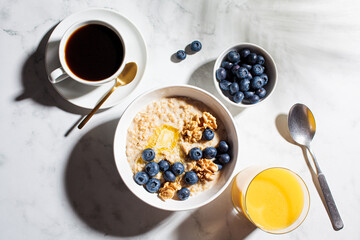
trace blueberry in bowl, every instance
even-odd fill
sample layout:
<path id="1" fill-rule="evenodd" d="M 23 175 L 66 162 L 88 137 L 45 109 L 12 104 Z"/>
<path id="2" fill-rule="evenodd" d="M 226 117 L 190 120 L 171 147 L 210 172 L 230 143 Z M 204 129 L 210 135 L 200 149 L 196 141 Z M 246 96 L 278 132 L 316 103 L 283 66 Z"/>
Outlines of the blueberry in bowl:
<path id="1" fill-rule="evenodd" d="M 277 69 L 274 61 L 270 54 L 266 50 L 259 46 L 251 43 L 240 43 L 224 50 L 218 57 L 215 63 L 213 73 L 213 81 L 216 89 L 220 95 L 222 100 L 234 106 L 241 107 L 248 107 L 256 105 L 263 102 L 271 96 L 277 84 Z"/>

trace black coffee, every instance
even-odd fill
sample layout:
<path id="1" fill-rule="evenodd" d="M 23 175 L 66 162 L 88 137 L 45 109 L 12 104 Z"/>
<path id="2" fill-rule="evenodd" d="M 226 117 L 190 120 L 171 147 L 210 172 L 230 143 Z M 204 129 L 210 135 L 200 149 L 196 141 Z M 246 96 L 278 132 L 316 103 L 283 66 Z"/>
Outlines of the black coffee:
<path id="1" fill-rule="evenodd" d="M 82 27 L 75 31 L 69 38 L 65 47 L 65 59 L 68 66 L 75 75 L 82 79 L 90 81 L 96 81 L 105 79 L 113 75 L 119 68 L 122 63 L 124 56 L 124 52 L 123 45 L 118 35 L 112 30 L 105 26 L 97 24 L 90 24 Z"/>

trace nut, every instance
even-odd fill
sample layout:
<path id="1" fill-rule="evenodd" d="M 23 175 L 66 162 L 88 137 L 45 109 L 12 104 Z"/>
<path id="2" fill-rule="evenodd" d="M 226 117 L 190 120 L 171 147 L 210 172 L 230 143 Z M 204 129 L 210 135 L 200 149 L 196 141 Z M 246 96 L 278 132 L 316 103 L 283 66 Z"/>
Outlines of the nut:
<path id="1" fill-rule="evenodd" d="M 160 188 L 159 192 L 159 196 L 162 200 L 166 201 L 164 200 L 170 199 L 174 197 L 176 191 L 180 189 L 181 189 L 181 185 L 179 183 L 173 182 L 175 183 L 170 182 L 166 182 L 162 188 Z"/>

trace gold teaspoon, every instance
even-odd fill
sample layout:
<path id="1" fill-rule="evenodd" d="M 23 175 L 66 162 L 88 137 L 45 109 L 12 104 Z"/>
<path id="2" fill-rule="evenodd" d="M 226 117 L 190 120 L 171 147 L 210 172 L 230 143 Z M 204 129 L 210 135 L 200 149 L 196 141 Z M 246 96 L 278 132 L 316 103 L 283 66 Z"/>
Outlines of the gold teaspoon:
<path id="1" fill-rule="evenodd" d="M 131 62 L 126 64 L 123 70 L 120 75 L 116 78 L 116 82 L 115 84 L 110 90 L 99 102 L 94 108 L 82 121 L 78 126 L 79 129 L 83 129 L 82 128 L 97 111 L 102 105 L 109 97 L 119 86 L 123 86 L 128 84 L 133 81 L 136 75 L 137 71 L 137 65 L 135 62 Z"/>

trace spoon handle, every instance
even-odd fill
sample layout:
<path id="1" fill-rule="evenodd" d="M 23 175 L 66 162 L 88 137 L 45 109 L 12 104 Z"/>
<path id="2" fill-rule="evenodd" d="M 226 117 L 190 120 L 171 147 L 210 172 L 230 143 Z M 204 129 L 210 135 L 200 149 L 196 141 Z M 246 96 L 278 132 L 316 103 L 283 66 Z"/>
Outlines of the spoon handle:
<path id="1" fill-rule="evenodd" d="M 329 213 L 330 217 L 334 230 L 338 231 L 342 229 L 344 225 L 339 213 L 327 182 L 324 174 L 319 172 L 318 177 L 318 178 L 320 185 Z"/>

